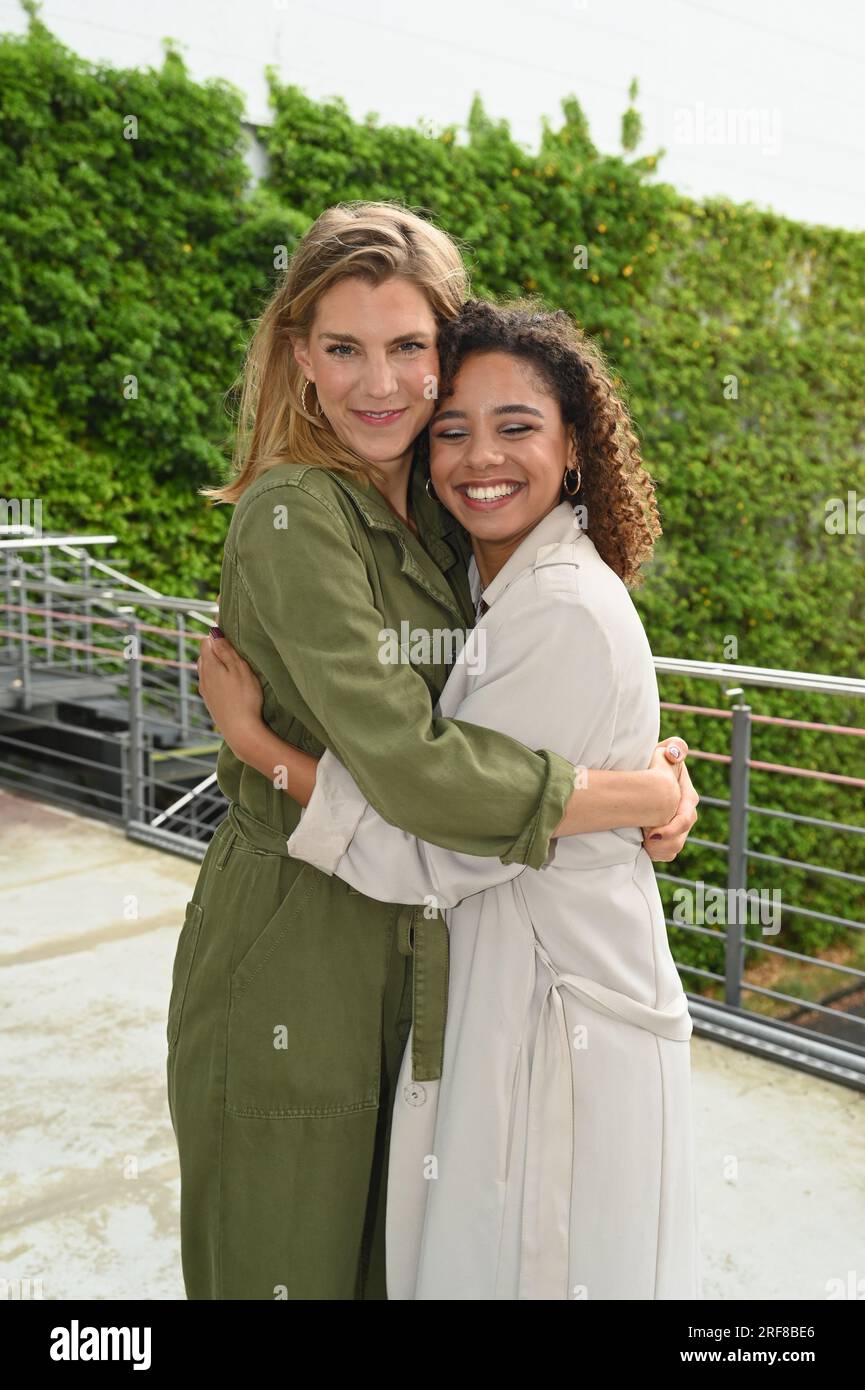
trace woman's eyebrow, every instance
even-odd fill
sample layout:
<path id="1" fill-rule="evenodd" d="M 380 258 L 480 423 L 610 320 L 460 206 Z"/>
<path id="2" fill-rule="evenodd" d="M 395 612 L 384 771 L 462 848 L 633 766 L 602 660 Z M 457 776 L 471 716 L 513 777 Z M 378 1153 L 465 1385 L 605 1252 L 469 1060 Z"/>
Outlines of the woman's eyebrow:
<path id="1" fill-rule="evenodd" d="M 543 419 L 543 412 L 536 408 L 523 404 L 510 404 L 496 407 L 491 412 L 497 416 L 518 413 L 528 413 Z M 466 413 L 458 410 L 448 410 L 437 413 L 430 422 L 430 426 L 441 420 L 455 418 L 466 419 Z"/>
<path id="2" fill-rule="evenodd" d="M 428 339 L 430 335 L 426 330 L 420 329 L 405 332 L 390 340 L 385 346 L 391 346 L 401 342 Z M 361 341 L 349 333 L 321 332 L 318 336 L 319 340 L 329 339 L 361 346 Z"/>

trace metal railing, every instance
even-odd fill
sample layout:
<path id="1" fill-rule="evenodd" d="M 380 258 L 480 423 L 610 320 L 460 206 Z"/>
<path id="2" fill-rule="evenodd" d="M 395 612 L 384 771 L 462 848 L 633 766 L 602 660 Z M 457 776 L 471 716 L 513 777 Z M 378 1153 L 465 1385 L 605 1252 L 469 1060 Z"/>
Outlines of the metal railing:
<path id="1" fill-rule="evenodd" d="M 865 1090 L 865 824 L 758 804 L 751 797 L 751 776 L 757 772 L 791 785 L 819 784 L 851 795 L 861 823 L 865 778 L 837 770 L 758 760 L 751 756 L 752 731 L 763 726 L 830 734 L 834 742 L 865 739 L 865 727 L 759 714 L 744 700 L 744 689 L 789 691 L 844 700 L 848 707 L 865 696 L 865 680 L 656 657 L 657 676 L 720 683 L 733 707 L 661 701 L 664 711 L 730 726 L 724 753 L 691 746 L 688 763 L 701 796 L 700 815 L 711 809 L 726 819 L 727 839 L 688 838 L 689 853 L 701 848 L 725 859 L 724 881 L 710 885 L 655 868 L 660 885 L 669 884 L 686 908 L 665 919 L 681 940 L 714 942 L 722 967 L 713 969 L 676 959 L 687 988 L 696 1031 Z M 194 687 L 199 640 L 215 619 L 216 604 L 164 595 L 123 575 L 82 547 L 98 543 L 93 537 L 0 538 L 0 582 L 3 594 L 0 658 L 0 784 L 123 824 L 129 836 L 199 859 L 226 807 L 213 770 L 220 740 Z M 751 819 L 804 827 L 854 847 L 847 869 L 760 851 L 751 842 Z M 766 893 L 749 885 L 749 874 L 779 870 L 785 887 L 798 875 L 843 886 L 844 912 L 820 911 L 782 893 L 769 933 L 761 917 Z M 836 934 L 830 957 L 764 939 L 795 931 L 796 923 L 820 924 Z M 728 797 L 706 796 L 699 784 L 700 761 L 727 766 Z M 801 995 L 759 975 L 781 967 L 803 971 Z M 702 909 L 706 889 L 723 896 L 723 918 L 712 922 Z M 839 981 L 829 992 L 806 973 L 815 970 Z"/>
<path id="2" fill-rule="evenodd" d="M 656 658 L 657 674 L 718 682 L 735 702 L 730 709 L 662 701 L 662 710 L 729 722 L 729 753 L 690 748 L 689 762 L 709 761 L 727 765 L 729 794 L 726 798 L 701 795 L 700 811 L 709 806 L 727 814 L 727 841 L 709 840 L 692 833 L 688 842 L 691 851 L 704 847 L 726 857 L 725 883 L 712 887 L 722 906 L 720 926 L 687 919 L 688 914 L 666 917 L 667 925 L 684 935 L 715 941 L 723 952 L 723 971 L 710 970 L 676 960 L 679 971 L 723 992 L 723 999 L 688 994 L 696 1029 L 702 1033 L 865 1089 L 865 885 L 865 824 L 804 814 L 752 801 L 751 776 L 756 772 L 780 779 L 800 779 L 849 791 L 861 822 L 865 822 L 865 778 L 833 770 L 756 759 L 751 756 L 752 731 L 764 727 L 825 734 L 835 739 L 865 740 L 865 727 L 759 714 L 744 699 L 744 687 L 835 697 L 847 701 L 865 698 L 865 680 L 822 674 Z M 750 817 L 812 828 L 827 837 L 848 836 L 857 872 L 757 850 L 750 841 Z M 791 900 L 786 892 L 773 889 L 771 905 L 766 889 L 755 889 L 749 882 L 751 867 L 782 869 L 785 886 L 798 874 L 844 885 L 850 910 L 844 914 L 820 911 Z M 777 966 L 789 961 L 835 974 L 845 984 L 822 999 L 758 983 L 755 970 L 770 960 Z M 841 959 L 800 951 L 761 939 L 767 934 L 780 936 L 796 919 L 839 929 L 833 950 Z M 657 869 L 657 879 L 685 890 L 686 901 L 696 906 L 707 885 Z M 773 908 L 767 932 L 765 907 Z M 759 1008 L 745 1008 L 744 995 Z M 692 780 L 699 784 L 699 772 L 692 767 Z M 761 929 L 757 937 L 747 931 L 755 926 Z"/>
<path id="3" fill-rule="evenodd" d="M 180 853 L 199 856 L 226 807 L 213 767 L 221 741 L 195 688 L 198 643 L 216 619 L 217 604 L 163 595 L 93 556 L 81 546 L 112 543 L 113 537 L 45 537 L 23 540 L 0 533 L 3 593 L 0 656 L 0 782 L 123 824 L 131 836 L 144 836 Z"/>

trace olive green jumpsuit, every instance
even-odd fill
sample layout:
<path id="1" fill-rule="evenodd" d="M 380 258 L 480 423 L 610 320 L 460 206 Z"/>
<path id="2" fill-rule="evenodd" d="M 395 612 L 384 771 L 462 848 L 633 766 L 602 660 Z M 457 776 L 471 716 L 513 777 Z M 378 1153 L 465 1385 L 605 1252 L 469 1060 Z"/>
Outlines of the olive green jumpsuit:
<path id="1" fill-rule="evenodd" d="M 181 1254 L 186 1293 L 189 1299 L 385 1299 L 384 1208 L 392 1094 L 413 1019 L 413 1083 L 440 1076 L 447 997 L 447 929 L 441 916 L 372 900 L 286 852 L 302 808 L 272 779 L 243 764 L 223 744 L 217 779 L 230 804 L 208 847 L 177 944 L 167 1026 L 168 1103 L 178 1145 L 181 1176 Z M 383 661 L 385 630 L 466 633 L 476 622 L 467 578 L 468 536 L 425 491 L 426 469 L 416 455 L 409 489 L 417 538 L 375 490 L 316 466 L 280 464 L 258 478 L 236 504 L 226 540 L 221 579 L 220 626 L 263 683 L 265 720 L 283 739 L 315 755 L 332 748 L 382 817 L 423 839 L 455 850 L 541 866 L 573 788 L 574 767 L 552 751 L 534 752 L 500 732 L 432 714 L 448 672 L 448 643 L 402 644 L 413 660 Z"/>

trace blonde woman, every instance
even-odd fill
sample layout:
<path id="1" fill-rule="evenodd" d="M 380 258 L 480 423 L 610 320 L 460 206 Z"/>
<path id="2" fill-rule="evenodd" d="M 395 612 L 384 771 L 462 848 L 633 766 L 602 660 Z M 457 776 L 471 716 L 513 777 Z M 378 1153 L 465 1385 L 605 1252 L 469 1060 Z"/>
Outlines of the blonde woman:
<path id="1" fill-rule="evenodd" d="M 682 762 L 670 766 L 660 748 L 647 768 L 589 773 L 589 787 L 576 789 L 574 764 L 551 749 L 533 750 L 507 734 L 433 714 L 449 671 L 446 657 L 435 645 L 416 662 L 381 661 L 381 629 L 469 630 L 474 620 L 465 532 L 427 493 L 424 463 L 415 446 L 435 407 L 438 331 L 457 315 L 468 290 L 459 252 L 448 237 L 418 217 L 391 205 L 363 204 L 328 209 L 304 236 L 253 337 L 246 373 L 236 480 L 212 495 L 235 504 L 221 569 L 220 626 L 242 656 L 270 750 L 294 745 L 315 756 L 331 749 L 383 817 L 429 842 L 496 861 L 541 867 L 556 836 L 616 825 L 662 825 L 661 853 L 683 842 L 691 823 L 693 797 Z M 384 1204 L 391 1109 L 407 1036 L 413 1034 L 407 1062 L 415 1083 L 435 1082 L 441 1074 L 447 983 L 447 928 L 441 915 L 377 901 L 286 852 L 302 808 L 287 794 L 282 759 L 268 755 L 254 767 L 226 741 L 218 763 L 219 784 L 232 804 L 209 845 L 179 939 L 168 1019 L 168 1093 L 181 1167 L 181 1248 L 189 1298 L 384 1299 Z M 218 699 L 220 664 L 206 639 L 199 669 L 203 695 Z"/>

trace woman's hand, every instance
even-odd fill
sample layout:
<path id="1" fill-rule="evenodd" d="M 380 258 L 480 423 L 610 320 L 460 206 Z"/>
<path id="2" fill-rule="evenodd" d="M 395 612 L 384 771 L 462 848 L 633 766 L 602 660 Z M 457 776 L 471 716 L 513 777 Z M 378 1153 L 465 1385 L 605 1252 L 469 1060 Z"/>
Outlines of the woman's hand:
<path id="1" fill-rule="evenodd" d="M 213 637 L 207 636 L 202 641 L 197 665 L 199 692 L 209 712 L 215 727 L 233 751 L 261 728 L 264 723 L 262 716 L 263 693 L 261 684 L 249 665 L 236 651 L 225 636 Z"/>
<path id="2" fill-rule="evenodd" d="M 651 766 L 664 768 L 675 773 L 679 792 L 679 801 L 673 816 L 667 824 L 645 828 L 643 844 L 646 851 L 654 861 L 669 862 L 677 857 L 698 817 L 696 809 L 700 799 L 691 781 L 685 762 L 688 746 L 682 738 L 671 738 L 658 745 L 652 759 Z M 681 749 L 681 756 L 677 756 L 671 751 L 675 748 Z"/>

